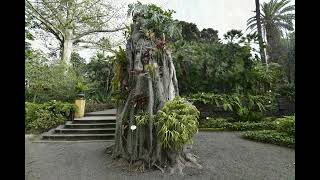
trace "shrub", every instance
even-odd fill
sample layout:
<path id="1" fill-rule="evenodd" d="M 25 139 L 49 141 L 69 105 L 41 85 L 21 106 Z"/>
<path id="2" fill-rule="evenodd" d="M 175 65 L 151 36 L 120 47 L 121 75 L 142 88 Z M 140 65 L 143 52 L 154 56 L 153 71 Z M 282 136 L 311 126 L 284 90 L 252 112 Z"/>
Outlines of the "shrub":
<path id="1" fill-rule="evenodd" d="M 72 113 L 75 112 L 77 107 L 73 104 L 71 103 L 67 103 L 59 101 L 50 101 L 48 102 L 43 104 L 43 108 L 52 112 L 55 114 L 60 114 L 65 117 L 68 118 L 69 118 Z"/>
<path id="2" fill-rule="evenodd" d="M 294 137 L 291 136 L 286 133 L 282 132 L 279 132 L 275 130 L 264 130 L 260 131 L 252 131 L 243 133 L 242 136 L 243 138 L 250 139 L 256 141 L 262 142 L 275 144 L 277 145 L 281 145 L 289 147 L 295 147 L 295 141 Z"/>
<path id="3" fill-rule="evenodd" d="M 25 127 L 26 129 L 30 129 L 31 128 L 30 126 L 31 122 L 37 118 L 36 115 L 36 111 L 39 110 L 40 106 L 41 105 L 33 103 L 27 102 L 25 102 Z"/>
<path id="4" fill-rule="evenodd" d="M 51 101 L 41 104 L 39 104 L 27 102 L 25 104 L 25 127 L 27 131 L 30 131 L 43 132 L 55 127 L 60 124 L 64 123 L 64 121 L 70 118 L 70 117 L 76 109 L 76 107 L 74 104 L 66 103 L 58 101 Z"/>
<path id="5" fill-rule="evenodd" d="M 279 132 L 283 132 L 288 134 L 289 135 L 294 136 L 295 134 L 295 116 L 284 116 L 284 118 L 278 118 L 276 122 L 277 122 L 278 126 L 277 127 L 277 131 Z"/>
<path id="6" fill-rule="evenodd" d="M 215 119 L 211 118 L 202 125 L 201 126 L 201 127 L 208 128 L 222 128 L 226 129 L 230 127 L 231 125 L 232 124 L 225 119 L 223 118 L 217 118 Z"/>
<path id="7" fill-rule="evenodd" d="M 277 95 L 281 97 L 287 97 L 291 102 L 295 102 L 295 85 L 293 84 L 284 84 L 284 85 L 277 87 L 276 92 Z"/>
<path id="8" fill-rule="evenodd" d="M 166 102 L 163 108 L 157 113 L 156 117 L 156 121 L 155 123 L 161 143 L 162 147 L 166 149 L 177 150 L 182 149 L 185 144 L 192 141 L 192 137 L 198 130 L 198 124 L 199 112 L 197 108 L 183 98 L 179 97 L 175 97 L 173 100 Z"/>
<path id="9" fill-rule="evenodd" d="M 246 108 L 243 108 L 241 112 L 240 110 L 237 114 L 234 119 L 237 119 L 238 121 L 245 122 L 259 122 L 263 120 L 264 118 L 264 117 L 263 113 L 260 112 L 250 111 Z"/>
<path id="10" fill-rule="evenodd" d="M 231 122 L 226 119 L 222 118 L 215 119 L 211 118 L 205 123 L 200 127 L 205 128 L 222 128 L 226 130 L 241 131 L 262 130 L 266 129 L 267 130 L 272 130 L 276 129 L 276 123 L 272 121 L 251 122 Z"/>
<path id="11" fill-rule="evenodd" d="M 65 119 L 62 114 L 56 114 L 48 110 L 40 109 L 39 110 L 35 112 L 36 119 L 30 123 L 29 127 L 33 130 L 37 131 L 38 132 L 46 131 L 63 123 L 64 123 Z"/>
<path id="12" fill-rule="evenodd" d="M 271 112 L 275 108 L 275 103 L 270 103 L 274 101 L 274 96 L 270 93 L 262 96 L 260 95 L 248 95 L 250 94 L 243 95 L 235 93 L 236 94 L 226 94 L 204 93 L 191 94 L 193 95 L 188 96 L 188 99 L 193 102 L 207 104 L 214 105 L 218 107 L 222 107 L 226 111 L 232 112 L 234 118 L 240 121 L 245 122 L 247 121 L 258 122 L 262 120 L 264 116 L 263 112 L 267 111 Z"/>
<path id="13" fill-rule="evenodd" d="M 100 111 L 116 107 L 113 105 L 115 104 L 109 103 L 99 103 L 87 101 L 85 107 L 85 112 L 91 112 Z"/>
<path id="14" fill-rule="evenodd" d="M 240 131 L 244 131 L 261 130 L 271 130 L 276 128 L 276 127 L 274 122 L 261 122 L 257 123 L 245 122 L 235 122 L 234 124 L 233 122 L 229 128 L 231 130 Z"/>
<path id="15" fill-rule="evenodd" d="M 51 61 L 41 57 L 37 58 L 33 58 L 26 61 L 25 66 L 25 76 L 28 81 L 28 85 L 25 89 L 25 96 L 26 100 L 38 103 L 42 103 L 51 100 L 55 99 L 65 101 L 71 101 L 75 99 L 76 94 L 75 89 L 76 83 L 82 79 L 82 78 L 76 75 L 75 71 L 71 68 L 68 69 L 68 71 L 65 71 L 66 68 L 64 64 L 60 64 L 55 62 L 51 62 Z"/>

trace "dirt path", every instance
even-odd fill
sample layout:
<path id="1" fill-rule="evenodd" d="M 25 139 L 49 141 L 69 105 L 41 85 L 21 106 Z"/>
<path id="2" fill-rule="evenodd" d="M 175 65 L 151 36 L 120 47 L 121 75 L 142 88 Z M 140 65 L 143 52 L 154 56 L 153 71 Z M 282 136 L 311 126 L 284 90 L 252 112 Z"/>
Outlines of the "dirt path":
<path id="1" fill-rule="evenodd" d="M 101 142 L 79 143 L 33 143 L 26 139 L 25 147 L 26 145 L 25 153 L 26 157 L 25 164 L 25 177 L 29 180 L 108 180 L 116 179 L 118 180 L 127 179 L 141 180 L 158 179 L 187 179 L 238 180 L 257 180 L 255 179 L 263 180 L 286 179 L 291 180 L 295 179 L 295 169 L 294 165 L 295 159 L 295 150 L 268 144 L 259 143 L 241 139 L 237 133 L 229 132 L 200 132 L 194 138 L 193 152 L 199 156 L 199 161 L 205 168 L 201 170 L 185 169 L 185 176 L 181 177 L 165 175 L 158 171 L 147 172 L 142 174 L 134 173 L 129 173 L 125 170 L 117 168 L 111 167 L 112 159 L 105 154 L 105 148 L 111 143 Z"/>

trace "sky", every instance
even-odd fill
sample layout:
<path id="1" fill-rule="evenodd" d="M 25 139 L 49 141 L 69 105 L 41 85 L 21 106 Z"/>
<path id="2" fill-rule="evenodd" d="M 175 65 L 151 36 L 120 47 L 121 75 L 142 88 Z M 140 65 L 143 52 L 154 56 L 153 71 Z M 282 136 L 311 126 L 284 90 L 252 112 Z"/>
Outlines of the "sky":
<path id="1" fill-rule="evenodd" d="M 185 21 L 195 23 L 200 31 L 204 28 L 212 28 L 218 30 L 219 38 L 223 39 L 223 34 L 232 29 L 242 30 L 245 34 L 246 30 L 246 22 L 248 18 L 254 16 L 255 4 L 255 0 L 140 0 L 140 2 L 145 3 L 153 3 L 157 5 L 166 9 L 172 9 L 177 12 L 172 16 L 176 19 Z M 83 50 L 78 53 L 84 58 L 89 59 L 93 55 L 93 51 L 87 50 Z M 136 2 L 136 0 L 119 0 L 119 3 L 131 3 Z M 265 2 L 269 2 L 269 0 L 260 0 L 260 4 L 263 4 Z M 295 1 L 293 0 L 291 4 L 295 4 Z"/>

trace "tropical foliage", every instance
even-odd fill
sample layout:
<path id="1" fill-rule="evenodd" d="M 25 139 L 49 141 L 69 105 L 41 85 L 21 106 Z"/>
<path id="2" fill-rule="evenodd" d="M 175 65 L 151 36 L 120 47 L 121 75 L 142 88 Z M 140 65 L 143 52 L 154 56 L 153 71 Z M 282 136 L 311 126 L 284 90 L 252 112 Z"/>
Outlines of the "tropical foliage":
<path id="1" fill-rule="evenodd" d="M 129 15 L 136 15 L 134 16 L 133 17 L 133 21 L 139 21 L 135 19 L 138 18 L 142 18 L 144 19 L 140 25 L 140 29 L 144 32 L 144 34 L 152 40 L 155 40 L 155 38 L 163 38 L 163 34 L 169 37 L 170 38 L 176 38 L 180 36 L 181 36 L 181 29 L 179 26 L 179 21 L 175 20 L 173 20 L 172 15 L 176 11 L 172 10 L 164 10 L 157 6 L 153 4 L 143 4 L 139 2 L 137 2 L 137 3 L 129 5 L 128 14 Z M 141 16 L 142 14 L 142 17 L 138 17 Z"/>
<path id="2" fill-rule="evenodd" d="M 295 5 L 289 5 L 291 1 L 289 0 L 271 0 L 268 2 L 266 2 L 261 5 L 261 9 L 262 11 L 260 19 L 262 27 L 266 35 L 267 45 L 267 51 L 270 58 L 271 62 L 279 62 L 280 60 L 281 49 L 279 48 L 280 44 L 281 35 L 285 32 L 294 30 L 294 26 L 293 21 L 295 19 L 295 15 L 293 12 L 295 9 Z M 255 30 L 257 27 L 257 21 L 256 16 L 252 16 L 247 22 L 248 28 Z"/>
<path id="3" fill-rule="evenodd" d="M 241 31 L 235 30 L 231 30 L 225 34 L 225 38 L 228 39 L 228 43 L 224 43 L 217 41 L 203 41 L 199 39 L 190 41 L 182 40 L 176 41 L 173 46 L 173 57 L 177 71 L 177 76 L 179 83 L 179 89 L 182 94 L 187 94 L 200 92 L 237 93 L 264 94 L 270 90 L 274 90 L 278 84 L 283 84 L 284 80 L 284 72 L 279 64 L 273 63 L 269 64 L 267 69 L 257 57 L 252 57 L 251 52 L 255 50 L 251 47 L 251 43 L 257 42 L 256 34 L 249 34 L 244 36 Z"/>
<path id="4" fill-rule="evenodd" d="M 180 97 L 175 97 L 173 100 L 166 102 L 163 108 L 159 111 L 157 115 L 155 124 L 158 132 L 159 137 L 162 147 L 166 149 L 181 150 L 186 143 L 190 143 L 193 135 L 197 132 L 198 128 L 198 124 L 199 112 L 196 107 L 191 104 L 184 99 Z"/>
<path id="5" fill-rule="evenodd" d="M 271 112 L 275 109 L 274 104 L 275 99 L 274 94 L 270 93 L 264 96 L 258 95 L 255 96 L 247 94 L 248 95 L 232 94 L 225 94 L 203 93 L 199 93 L 188 96 L 188 98 L 191 102 L 215 105 L 217 107 L 222 107 L 225 111 L 229 111 L 233 113 L 233 118 L 237 121 L 241 121 L 243 122 L 248 121 L 252 121 L 256 122 L 262 120 L 264 112 L 268 111 Z"/>
<path id="6" fill-rule="evenodd" d="M 42 103 L 42 104 L 26 102 L 25 105 L 25 123 L 26 131 L 30 131 L 34 133 L 40 133 L 48 130 L 64 123 L 65 121 L 70 119 L 72 115 L 76 110 L 76 106 L 74 104 L 68 103 L 64 103 L 60 101 L 48 101 L 50 102 Z"/>

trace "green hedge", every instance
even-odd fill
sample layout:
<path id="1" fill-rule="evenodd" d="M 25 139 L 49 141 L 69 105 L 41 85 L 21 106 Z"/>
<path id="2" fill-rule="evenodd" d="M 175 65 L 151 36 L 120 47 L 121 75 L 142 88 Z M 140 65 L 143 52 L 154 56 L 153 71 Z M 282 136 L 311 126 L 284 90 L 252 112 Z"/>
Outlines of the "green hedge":
<path id="1" fill-rule="evenodd" d="M 273 130 L 266 130 L 260 131 L 246 132 L 241 136 L 244 137 L 244 138 L 262 142 L 275 144 L 290 147 L 295 147 L 295 116 L 285 116 L 281 118 L 278 118 L 274 121 L 273 121 L 275 125 L 275 129 Z"/>
<path id="2" fill-rule="evenodd" d="M 52 101 L 41 104 L 39 104 L 27 102 L 25 104 L 25 128 L 27 132 L 36 133 L 41 133 L 46 131 L 59 125 L 64 123 L 64 122 L 71 117 L 76 110 L 76 106 L 74 104 L 61 102 L 59 101 Z"/>
<path id="3" fill-rule="evenodd" d="M 263 130 L 261 131 L 251 131 L 243 133 L 242 136 L 243 138 L 261 142 L 274 144 L 284 146 L 295 148 L 295 138 L 292 136 L 291 136 L 284 132 L 279 132 L 275 130 Z"/>
<path id="4" fill-rule="evenodd" d="M 221 128 L 226 130 L 241 131 L 263 130 L 265 129 L 270 130 L 275 130 L 276 128 L 276 122 L 274 121 L 270 121 L 252 122 L 231 122 L 226 119 L 220 118 L 215 119 L 211 118 L 209 120 L 201 125 L 201 128 Z"/>

